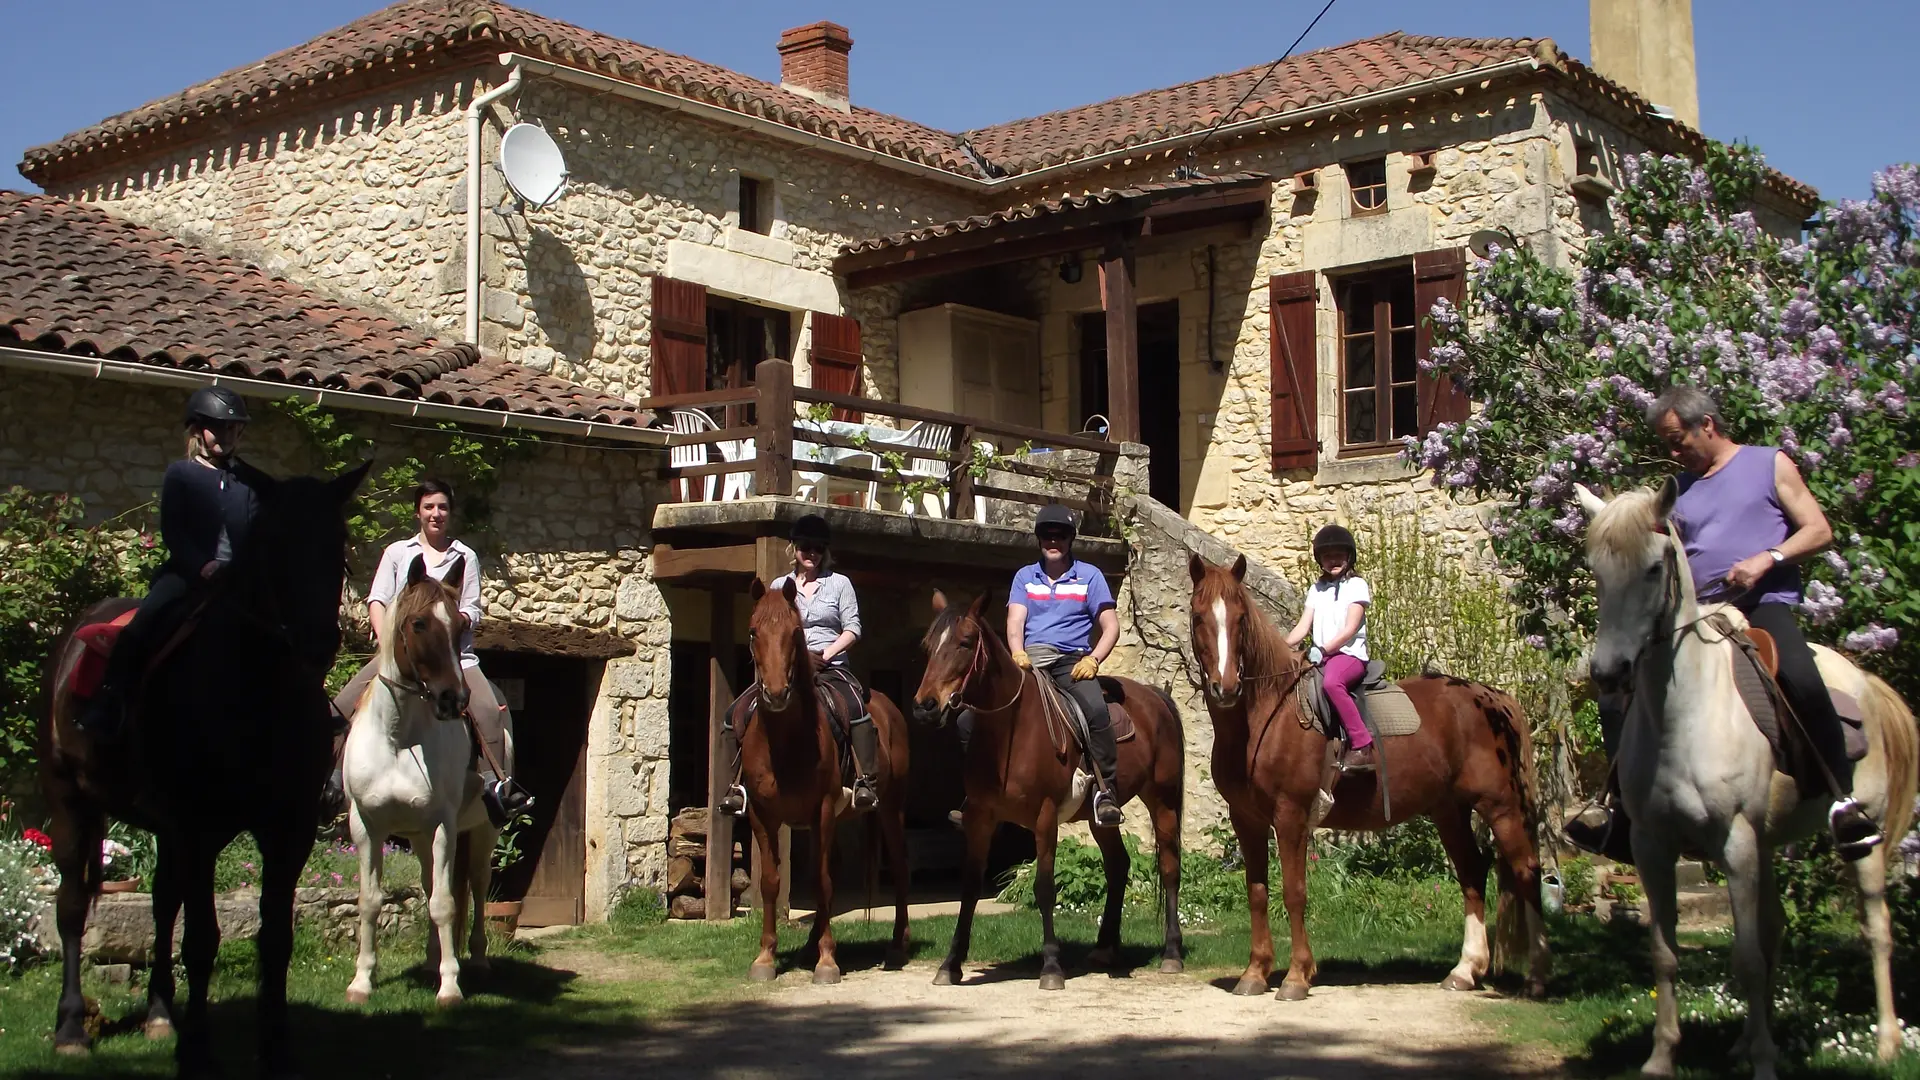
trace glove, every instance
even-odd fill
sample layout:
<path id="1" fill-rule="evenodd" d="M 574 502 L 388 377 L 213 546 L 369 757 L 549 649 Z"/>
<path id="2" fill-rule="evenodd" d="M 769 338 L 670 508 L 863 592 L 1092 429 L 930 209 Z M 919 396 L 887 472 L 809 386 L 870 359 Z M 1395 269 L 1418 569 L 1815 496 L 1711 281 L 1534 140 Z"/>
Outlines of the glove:
<path id="1" fill-rule="evenodd" d="M 1072 679 L 1076 681 L 1083 681 L 1095 678 L 1099 671 L 1100 663 L 1089 654 L 1077 662 L 1071 672 Z"/>
<path id="2" fill-rule="evenodd" d="M 1011 657 L 1016 666 L 1024 671 L 1031 669 L 1031 661 L 1026 651 L 1022 649 L 1013 651 Z"/>

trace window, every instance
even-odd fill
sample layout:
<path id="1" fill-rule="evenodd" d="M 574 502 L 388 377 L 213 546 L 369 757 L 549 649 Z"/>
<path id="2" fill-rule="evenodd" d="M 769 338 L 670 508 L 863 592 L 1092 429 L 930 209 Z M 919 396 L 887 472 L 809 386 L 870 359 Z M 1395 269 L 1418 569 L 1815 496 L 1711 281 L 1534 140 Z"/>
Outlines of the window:
<path id="1" fill-rule="evenodd" d="M 1414 276 L 1410 266 L 1342 281 L 1337 290 L 1340 325 L 1341 444 L 1343 449 L 1380 449 L 1419 432 L 1419 394 L 1416 354 L 1417 327 Z"/>
<path id="2" fill-rule="evenodd" d="M 707 389 L 747 387 L 753 384 L 758 363 L 768 359 L 791 360 L 791 317 L 787 311 L 764 308 L 738 301 L 710 296 L 707 301 Z M 752 406 L 726 406 L 721 426 L 728 427 L 752 421 Z"/>
<path id="3" fill-rule="evenodd" d="M 1575 139 L 1575 148 L 1577 163 L 1577 176 L 1597 176 L 1602 174 L 1600 152 L 1596 143 L 1584 139 Z"/>
<path id="4" fill-rule="evenodd" d="M 1387 201 L 1387 183 L 1384 157 L 1362 161 L 1346 163 L 1345 169 L 1351 194 L 1353 211 L 1356 215 L 1384 211 Z"/>
<path id="5" fill-rule="evenodd" d="M 738 180 L 738 227 L 745 231 L 764 234 L 769 233 L 772 222 L 772 215 L 769 203 L 768 185 L 760 179 L 741 174 Z"/>

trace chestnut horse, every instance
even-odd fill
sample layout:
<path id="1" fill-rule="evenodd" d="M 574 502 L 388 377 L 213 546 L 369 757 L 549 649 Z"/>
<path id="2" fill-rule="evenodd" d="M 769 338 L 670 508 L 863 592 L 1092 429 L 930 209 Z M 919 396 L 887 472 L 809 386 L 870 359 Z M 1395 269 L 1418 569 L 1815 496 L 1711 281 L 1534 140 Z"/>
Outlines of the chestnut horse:
<path id="1" fill-rule="evenodd" d="M 944 724 L 965 707 L 977 717 L 964 765 L 966 799 L 963 822 L 967 846 L 963 872 L 962 907 L 950 950 L 935 975 L 936 986 L 960 983 L 992 833 L 998 821 L 1009 821 L 1032 831 L 1036 844 L 1034 887 L 1044 926 L 1041 990 L 1063 989 L 1064 975 L 1052 916 L 1055 902 L 1054 864 L 1061 811 L 1070 804 L 1079 752 L 1068 735 L 1056 736 L 1048 720 L 1038 674 L 1016 667 L 1003 640 L 982 618 L 983 597 L 977 597 L 964 613 L 949 606 L 942 592 L 933 595 L 934 619 L 922 643 L 929 660 L 915 700 L 915 717 Z M 1115 679 L 1137 736 L 1118 745 L 1117 793 L 1122 804 L 1138 795 L 1148 808 L 1155 835 L 1165 924 L 1161 971 L 1174 974 L 1184 969 L 1178 901 L 1184 772 L 1182 726 L 1176 706 L 1165 693 L 1129 679 Z M 1111 968 L 1118 960 L 1121 910 L 1130 864 L 1118 827 L 1090 829 L 1102 853 L 1108 891 L 1091 965 Z M 1090 805 L 1082 805 L 1071 820 L 1090 818 Z"/>
<path id="2" fill-rule="evenodd" d="M 1315 823 L 1310 819 L 1325 767 L 1325 736 L 1303 725 L 1298 689 L 1309 666 L 1276 629 L 1244 586 L 1245 556 L 1228 569 L 1210 566 L 1196 554 L 1190 558 L 1192 647 L 1214 727 L 1212 770 L 1243 854 L 1252 924 L 1251 961 L 1233 991 L 1241 996 L 1266 992 L 1274 955 L 1268 920 L 1268 831 L 1277 837 L 1291 937 L 1291 963 L 1276 998 L 1301 1001 L 1317 973 L 1305 927 L 1307 841 Z M 1545 993 L 1549 957 L 1540 905 L 1539 863 L 1533 836 L 1533 757 L 1528 728 L 1517 702 L 1499 690 L 1451 677 L 1431 674 L 1400 681 L 1422 720 L 1416 734 L 1381 739 L 1396 822 L 1423 815 L 1433 819 L 1461 886 L 1465 902 L 1465 931 L 1461 959 L 1442 983 L 1447 989 L 1471 990 L 1490 967 L 1484 892 L 1487 863 L 1472 831 L 1471 814 L 1477 810 L 1494 835 L 1500 888 L 1496 938 L 1507 946 L 1524 929 L 1529 955 L 1527 990 L 1536 997 Z M 1324 826 L 1349 832 L 1386 829 L 1376 774 L 1357 774 L 1339 781 Z"/>
<path id="3" fill-rule="evenodd" d="M 772 980 L 777 974 L 775 912 L 780 885 L 775 838 L 781 825 L 814 829 L 818 856 L 818 899 L 808 946 L 816 950 L 814 983 L 838 983 L 841 976 L 830 921 L 833 902 L 832 857 L 836 827 L 846 805 L 838 745 L 813 684 L 820 662 L 808 651 L 791 578 L 776 592 L 756 579 L 751 587 L 754 603 L 749 633 L 757 680 L 740 702 L 757 697 L 755 712 L 735 708 L 732 719 L 740 748 L 743 784 L 748 795 L 750 824 L 759 859 L 763 926 L 761 949 L 749 971 L 755 981 Z M 890 970 L 904 966 L 907 957 L 909 869 L 905 841 L 904 797 L 909 773 L 908 737 L 902 712 L 884 693 L 871 692 L 868 707 L 878 735 L 877 790 L 879 801 L 867 824 L 869 866 L 876 855 L 872 831 L 877 827 L 885 843 L 895 889 L 895 931 L 884 962 Z"/>

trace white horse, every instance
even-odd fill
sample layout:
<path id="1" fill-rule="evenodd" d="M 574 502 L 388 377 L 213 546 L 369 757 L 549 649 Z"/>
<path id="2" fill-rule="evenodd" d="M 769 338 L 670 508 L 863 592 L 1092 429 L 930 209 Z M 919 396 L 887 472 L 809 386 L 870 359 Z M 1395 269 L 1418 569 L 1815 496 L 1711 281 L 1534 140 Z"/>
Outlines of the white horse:
<path id="1" fill-rule="evenodd" d="M 1642 1075 L 1671 1076 L 1679 1033 L 1675 981 L 1675 864 L 1682 850 L 1709 854 L 1726 871 L 1735 929 L 1733 966 L 1747 1002 L 1746 1024 L 1733 1052 L 1749 1055 L 1756 1080 L 1773 1080 L 1777 1052 L 1767 1026 L 1782 917 L 1771 865 L 1772 847 L 1825 826 L 1829 798 L 1824 793 L 1802 800 L 1794 780 L 1775 772 L 1772 750 L 1740 698 L 1732 677 L 1732 643 L 1703 616 L 1724 609 L 1735 626 L 1745 623 L 1736 610 L 1698 604 L 1684 550 L 1668 524 L 1678 489 L 1670 479 L 1659 492 L 1634 491 L 1605 502 L 1583 487 L 1577 493 L 1591 519 L 1587 555 L 1599 588 L 1599 620 L 1592 665 L 1596 685 L 1632 691 L 1616 764 L 1634 855 L 1650 909 L 1656 998 L 1654 1045 Z M 1854 863 L 1877 991 L 1879 1058 L 1891 1060 L 1901 1045 L 1890 976 L 1891 935 L 1884 892 L 1890 853 L 1909 827 L 1916 788 L 1916 733 L 1912 711 L 1887 684 L 1824 647 L 1814 647 L 1824 681 L 1854 696 L 1862 705 L 1870 751 L 1856 766 L 1854 793 L 1888 840 Z"/>
<path id="2" fill-rule="evenodd" d="M 404 588 L 388 610 L 378 656 L 377 676 L 356 710 L 344 749 L 343 780 L 350 801 L 349 826 L 360 856 L 359 951 L 355 977 L 345 992 L 349 1003 L 365 1003 L 372 993 L 381 889 L 382 846 L 389 835 L 406 838 L 421 863 L 431 925 L 426 962 L 439 971 L 438 1005 L 449 1006 L 462 1000 L 455 942 L 466 924 L 469 896 L 473 906 L 469 950 L 476 973 L 487 969 L 485 928 L 481 913 L 490 884 L 492 851 L 498 836 L 480 800 L 480 780 L 471 766 L 471 739 L 463 717 L 468 699 L 458 652 L 454 618 L 465 567 L 457 561 L 440 583 L 427 574 L 423 559 L 416 557 Z M 465 889 L 456 890 L 455 866 L 464 845 Z M 511 768 L 511 734 L 505 766 Z"/>

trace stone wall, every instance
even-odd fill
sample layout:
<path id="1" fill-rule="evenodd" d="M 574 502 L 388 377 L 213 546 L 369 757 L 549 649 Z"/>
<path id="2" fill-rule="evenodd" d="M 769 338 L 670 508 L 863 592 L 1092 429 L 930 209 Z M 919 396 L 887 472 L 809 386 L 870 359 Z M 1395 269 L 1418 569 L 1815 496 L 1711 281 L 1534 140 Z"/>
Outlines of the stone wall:
<path id="1" fill-rule="evenodd" d="M 151 964 L 155 934 L 151 894 L 130 892 L 100 894 L 92 907 L 82 945 L 82 955 L 98 964 Z M 316 932 L 329 943 L 356 943 L 359 930 L 359 897 L 358 888 L 301 888 L 296 891 L 294 921 Z M 253 940 L 260 933 L 259 893 L 249 888 L 215 896 L 215 912 L 222 942 Z M 419 887 L 409 886 L 385 891 L 377 921 L 382 937 L 411 932 L 425 924 L 425 899 Z M 43 954 L 57 957 L 60 945 L 52 898 L 49 894 L 33 926 Z M 181 940 L 175 936 L 176 955 Z M 176 936 L 182 924 L 176 922 Z"/>
<path id="2" fill-rule="evenodd" d="M 656 884 L 664 870 L 667 815 L 668 612 L 647 571 L 651 509 L 660 494 L 649 476 L 660 451 L 636 447 L 600 448 L 566 445 L 555 440 L 537 444 L 527 459 L 508 464 L 492 501 L 491 536 L 481 539 L 483 602 L 488 616 L 586 627 L 611 632 L 637 644 L 636 655 L 607 662 L 594 701 L 588 744 L 588 913 L 597 916 L 628 884 Z M 84 500 L 91 520 L 114 516 L 153 502 L 166 465 L 180 454 L 179 391 L 11 371 L 0 404 L 0 484 L 71 493 Z M 315 467 L 297 427 L 257 399 L 242 454 L 272 474 L 307 472 Z M 348 413 L 348 426 L 374 441 L 377 464 L 416 455 L 433 467 L 434 444 L 406 419 Z M 371 567 L 378 552 L 360 552 L 356 563 Z M 354 580 L 349 587 L 356 598 L 367 583 Z"/>

